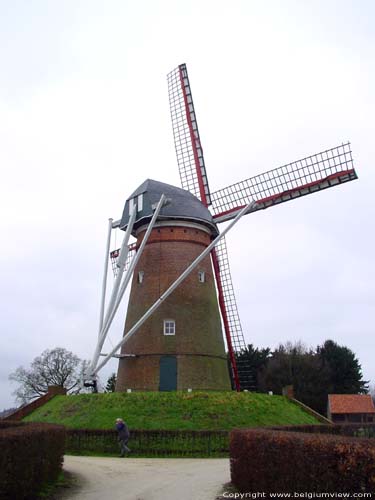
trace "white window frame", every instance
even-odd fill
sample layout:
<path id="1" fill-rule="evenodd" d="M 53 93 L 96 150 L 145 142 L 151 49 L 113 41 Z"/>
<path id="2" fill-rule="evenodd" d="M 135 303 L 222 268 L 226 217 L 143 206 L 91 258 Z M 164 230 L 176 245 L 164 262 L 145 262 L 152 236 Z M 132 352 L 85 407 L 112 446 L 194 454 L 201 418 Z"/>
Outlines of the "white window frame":
<path id="1" fill-rule="evenodd" d="M 136 205 L 136 208 L 137 212 L 141 212 L 143 209 L 143 193 L 134 198 L 131 198 L 129 201 L 129 215 L 131 215 L 133 209 Z"/>
<path id="2" fill-rule="evenodd" d="M 163 322 L 163 331 L 164 335 L 175 335 L 176 330 L 175 321 L 176 320 L 170 319 L 164 319 Z"/>
<path id="3" fill-rule="evenodd" d="M 144 277 L 144 271 L 139 271 L 138 274 L 137 281 L 139 284 L 143 283 Z"/>
<path id="4" fill-rule="evenodd" d="M 143 209 L 143 194 L 139 194 L 141 195 L 138 195 L 137 200 L 137 212 L 141 212 Z"/>
<path id="5" fill-rule="evenodd" d="M 200 283 L 204 283 L 206 281 L 205 272 L 206 271 L 198 271 L 198 280 Z"/>
<path id="6" fill-rule="evenodd" d="M 130 217 L 134 208 L 134 198 L 131 198 L 129 201 L 129 215 Z"/>

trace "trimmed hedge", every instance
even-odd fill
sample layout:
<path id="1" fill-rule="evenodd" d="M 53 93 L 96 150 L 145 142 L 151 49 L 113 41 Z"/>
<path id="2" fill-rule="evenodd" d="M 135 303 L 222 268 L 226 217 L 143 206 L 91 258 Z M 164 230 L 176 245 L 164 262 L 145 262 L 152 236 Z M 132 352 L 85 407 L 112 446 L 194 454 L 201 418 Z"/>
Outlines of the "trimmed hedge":
<path id="1" fill-rule="evenodd" d="M 288 493 L 295 492 L 343 492 L 347 493 L 362 492 L 375 492 L 375 440 L 328 434 L 328 429 L 341 432 L 350 432 L 349 428 L 344 429 L 345 426 L 301 426 L 297 428 L 288 428 L 298 432 L 270 429 L 233 430 L 230 437 L 230 457 L 232 482 L 242 492 Z M 321 433 L 308 433 L 308 429 L 317 430 Z"/>
<path id="2" fill-rule="evenodd" d="M 36 498 L 38 493 L 44 485 L 57 479 L 62 467 L 65 444 L 65 428 L 59 425 L 16 422 L 12 421 L 1 421 L 0 426 L 0 500 L 30 500 Z"/>
<path id="3" fill-rule="evenodd" d="M 331 434 L 338 435 L 356 437 L 375 437 L 375 423 L 367 423 L 365 424 L 345 424 L 323 425 L 307 425 L 285 426 L 273 426 L 272 429 L 275 430 L 289 431 L 307 433 Z"/>
<path id="4" fill-rule="evenodd" d="M 22 426 L 25 425 L 24 423 L 10 420 L 0 420 L 0 430 L 3 429 L 7 428 L 12 427 Z"/>
<path id="5" fill-rule="evenodd" d="M 182 430 L 178 431 L 132 430 L 129 446 L 132 451 L 132 456 L 146 456 L 151 457 L 155 456 L 166 457 L 170 456 L 179 457 L 227 457 L 229 453 L 229 431 L 190 431 Z M 66 449 L 68 453 L 79 454 L 94 454 L 117 455 L 119 451 L 116 430 L 71 429 L 67 429 Z M 355 425 L 351 426 L 313 425 L 303 425 L 287 427 L 271 427 L 275 430 L 290 430 L 300 432 L 334 433 L 348 435 L 355 435 L 366 426 Z M 375 425 L 371 426 L 375 429 Z"/>
<path id="6" fill-rule="evenodd" d="M 131 430 L 130 435 L 129 446 L 132 456 L 165 457 L 171 456 L 176 457 L 214 457 L 228 456 L 229 446 L 229 433 L 226 431 L 169 431 Z M 67 429 L 67 435 L 66 448 L 68 453 L 83 454 L 97 453 L 102 454 L 117 455 L 119 451 L 116 431 L 110 430 L 95 430 L 87 429 L 81 430 Z"/>

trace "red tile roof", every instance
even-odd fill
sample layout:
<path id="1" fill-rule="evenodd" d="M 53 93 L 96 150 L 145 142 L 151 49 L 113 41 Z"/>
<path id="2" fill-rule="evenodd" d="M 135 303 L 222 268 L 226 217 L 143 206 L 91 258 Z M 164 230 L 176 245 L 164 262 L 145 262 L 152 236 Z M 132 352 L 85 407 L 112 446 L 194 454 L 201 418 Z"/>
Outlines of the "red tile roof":
<path id="1" fill-rule="evenodd" d="M 340 394 L 329 394 L 328 397 L 329 405 L 331 414 L 363 413 L 375 413 L 375 409 L 373 401 L 371 395 L 362 395 Z"/>

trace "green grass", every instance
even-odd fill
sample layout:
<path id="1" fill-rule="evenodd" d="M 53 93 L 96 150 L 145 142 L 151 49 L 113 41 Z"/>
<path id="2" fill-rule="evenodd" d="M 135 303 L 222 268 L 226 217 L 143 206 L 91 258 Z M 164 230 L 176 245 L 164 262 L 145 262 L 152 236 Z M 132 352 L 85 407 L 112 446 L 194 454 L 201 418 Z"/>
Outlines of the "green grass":
<path id="1" fill-rule="evenodd" d="M 37 498 L 43 500 L 48 500 L 53 497 L 55 493 L 63 488 L 67 487 L 68 482 L 67 481 L 65 476 L 63 472 L 61 471 L 57 479 L 54 481 L 49 482 L 43 485 L 43 486 L 37 495 Z"/>
<path id="2" fill-rule="evenodd" d="M 56 397 L 24 419 L 26 421 L 59 423 L 74 429 L 113 429 L 115 418 L 120 417 L 125 419 L 131 429 L 168 430 L 230 430 L 237 427 L 306 424 L 318 424 L 317 420 L 291 401 L 281 396 L 254 393 L 218 392 L 147 392 L 92 394 L 87 394 Z"/>

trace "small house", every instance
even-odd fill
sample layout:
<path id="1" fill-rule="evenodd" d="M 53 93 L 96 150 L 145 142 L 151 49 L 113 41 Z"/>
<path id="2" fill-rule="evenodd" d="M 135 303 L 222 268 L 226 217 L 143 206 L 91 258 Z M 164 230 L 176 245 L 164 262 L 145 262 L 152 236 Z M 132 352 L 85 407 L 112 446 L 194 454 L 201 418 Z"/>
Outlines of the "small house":
<path id="1" fill-rule="evenodd" d="M 375 407 L 371 395 L 347 394 L 328 394 L 328 404 L 327 417 L 335 423 L 371 423 L 375 422 Z"/>

